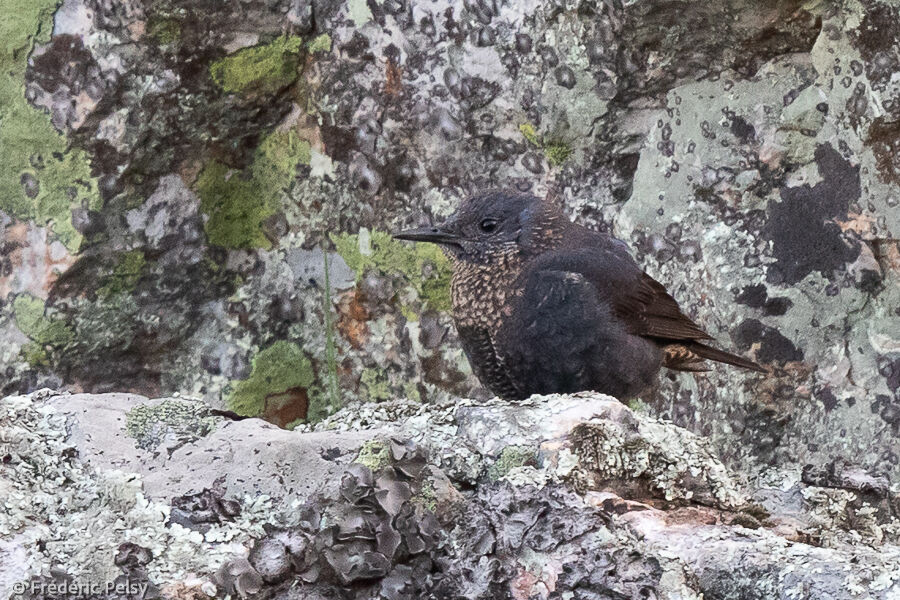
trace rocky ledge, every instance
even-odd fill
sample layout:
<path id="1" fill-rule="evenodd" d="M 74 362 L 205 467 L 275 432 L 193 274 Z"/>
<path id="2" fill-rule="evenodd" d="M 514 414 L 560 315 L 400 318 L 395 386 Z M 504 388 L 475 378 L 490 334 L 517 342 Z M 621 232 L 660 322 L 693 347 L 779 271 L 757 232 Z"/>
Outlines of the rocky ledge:
<path id="1" fill-rule="evenodd" d="M 838 463 L 819 470 L 769 472 L 755 481 L 741 481 L 718 460 L 704 439 L 601 395 L 546 396 L 515 404 L 464 400 L 432 406 L 403 401 L 349 406 L 312 428 L 287 431 L 257 419 L 236 419 L 185 398 L 150 399 L 128 394 L 72 395 L 44 391 L 0 400 L 0 598 L 207 598 L 478 598 L 655 599 L 896 598 L 900 595 L 900 552 L 896 494 L 887 480 Z"/>

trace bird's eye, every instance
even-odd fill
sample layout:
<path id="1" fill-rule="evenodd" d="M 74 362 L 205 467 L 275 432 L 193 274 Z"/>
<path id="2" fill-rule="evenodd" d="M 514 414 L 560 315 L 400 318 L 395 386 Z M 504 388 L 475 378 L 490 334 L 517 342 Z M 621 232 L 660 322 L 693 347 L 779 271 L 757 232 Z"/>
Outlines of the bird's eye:
<path id="1" fill-rule="evenodd" d="M 496 220 L 492 219 L 484 219 L 480 224 L 481 230 L 486 233 L 493 233 L 497 228 L 498 224 Z"/>

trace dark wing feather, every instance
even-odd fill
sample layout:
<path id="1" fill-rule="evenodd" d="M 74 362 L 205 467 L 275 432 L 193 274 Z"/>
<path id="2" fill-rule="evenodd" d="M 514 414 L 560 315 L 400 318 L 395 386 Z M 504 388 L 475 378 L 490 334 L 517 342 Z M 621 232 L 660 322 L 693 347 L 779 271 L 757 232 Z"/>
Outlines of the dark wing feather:
<path id="1" fill-rule="evenodd" d="M 640 277 L 631 290 L 626 289 L 613 297 L 614 310 L 628 325 L 632 333 L 648 337 L 676 340 L 688 340 L 713 339 L 708 334 L 683 313 L 675 300 L 669 295 L 664 286 L 645 273 L 641 273 Z"/>
<path id="2" fill-rule="evenodd" d="M 567 248 L 546 253 L 537 259 L 541 268 L 580 273 L 596 288 L 601 297 L 612 309 L 615 315 L 622 319 L 631 334 L 662 340 L 702 340 L 713 339 L 681 311 L 676 301 L 667 293 L 664 286 L 645 273 L 628 253 L 626 247 L 619 241 L 597 234 L 591 240 L 595 246 L 572 249 Z"/>

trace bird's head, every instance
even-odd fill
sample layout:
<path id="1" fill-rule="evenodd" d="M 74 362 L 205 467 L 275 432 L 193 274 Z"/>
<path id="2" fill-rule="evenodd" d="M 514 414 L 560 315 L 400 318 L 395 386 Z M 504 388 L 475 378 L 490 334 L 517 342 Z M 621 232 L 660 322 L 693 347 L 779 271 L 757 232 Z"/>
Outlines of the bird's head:
<path id="1" fill-rule="evenodd" d="M 538 250 L 542 240 L 541 233 L 547 230 L 551 224 L 556 222 L 556 212 L 544 202 L 532 195 L 505 191 L 497 191 L 471 197 L 463 202 L 457 210 L 439 225 L 403 231 L 393 235 L 396 239 L 437 243 L 455 259 L 466 262 L 489 263 L 514 253 L 530 253 Z"/>

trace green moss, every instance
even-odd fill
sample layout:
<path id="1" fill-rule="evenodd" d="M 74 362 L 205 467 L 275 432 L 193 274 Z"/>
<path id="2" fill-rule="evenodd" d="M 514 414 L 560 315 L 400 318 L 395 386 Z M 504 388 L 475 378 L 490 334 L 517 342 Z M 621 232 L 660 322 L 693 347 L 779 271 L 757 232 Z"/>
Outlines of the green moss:
<path id="1" fill-rule="evenodd" d="M 308 52 L 313 53 L 322 51 L 326 52 L 331 50 L 332 44 L 332 40 L 329 34 L 325 33 L 318 36 L 311 41 L 307 46 Z"/>
<path id="2" fill-rule="evenodd" d="M 536 131 L 533 125 L 529 123 L 524 123 L 519 125 L 519 129 L 525 139 L 530 143 L 536 147 L 540 147 L 541 145 Z"/>
<path id="3" fill-rule="evenodd" d="M 283 186 L 295 173 L 296 167 L 300 164 L 309 165 L 311 157 L 311 147 L 308 141 L 303 139 L 293 129 L 285 132 L 277 131 L 270 134 L 261 142 L 256 152 L 254 163 L 251 167 L 251 171 L 254 178 L 267 181 L 280 182 Z"/>
<path id="4" fill-rule="evenodd" d="M 565 162 L 571 155 L 573 151 L 572 151 L 571 147 L 564 143 L 552 143 L 544 146 L 544 153 L 549 163 L 554 166 L 559 166 Z"/>
<path id="5" fill-rule="evenodd" d="M 535 463 L 535 452 L 533 448 L 511 445 L 504 448 L 500 456 L 488 469 L 487 476 L 492 481 L 496 481 L 508 474 L 512 469 Z"/>
<path id="6" fill-rule="evenodd" d="M 147 32 L 159 45 L 168 45 L 178 40 L 181 36 L 181 23 L 177 19 L 169 17 L 154 15 L 148 21 Z"/>
<path id="7" fill-rule="evenodd" d="M 650 407 L 644 402 L 641 399 L 635 398 L 627 401 L 626 404 L 632 411 L 641 414 L 650 414 Z"/>
<path id="8" fill-rule="evenodd" d="M 312 366 L 308 358 L 296 344 L 281 340 L 259 352 L 253 359 L 251 373 L 248 379 L 235 381 L 231 392 L 227 399 L 229 409 L 241 415 L 254 416 L 262 414 L 265 410 L 267 397 L 281 394 L 294 388 L 308 388 L 313 384 L 314 376 Z"/>
<path id="9" fill-rule="evenodd" d="M 224 91 L 232 93 L 265 95 L 274 93 L 290 85 L 297 79 L 302 39 L 296 36 L 283 36 L 269 43 L 243 49 L 212 63 L 210 73 L 213 79 Z"/>
<path id="10" fill-rule="evenodd" d="M 125 292 L 131 292 L 139 280 L 146 261 L 143 252 L 139 250 L 123 252 L 119 261 L 111 274 L 103 280 L 103 285 L 97 290 L 100 296 L 106 297 Z"/>
<path id="11" fill-rule="evenodd" d="M 22 346 L 20 352 L 21 357 L 32 367 L 37 368 L 47 366 L 49 365 L 49 355 L 44 346 L 34 341 L 30 341 Z"/>
<path id="12" fill-rule="evenodd" d="M 409 382 L 404 385 L 404 394 L 406 398 L 412 400 L 416 402 L 421 402 L 421 395 L 418 388 L 416 384 L 412 382 Z"/>
<path id="13" fill-rule="evenodd" d="M 263 140 L 257 149 L 252 165 L 242 173 L 215 161 L 208 163 L 199 176 L 196 185 L 201 201 L 201 208 L 209 217 L 205 227 L 210 244 L 231 248 L 271 248 L 271 243 L 263 233 L 263 222 L 277 212 L 283 188 L 292 180 L 298 163 L 308 164 L 310 160 L 310 145 L 293 131 L 272 133 Z"/>
<path id="14" fill-rule="evenodd" d="M 572 155 L 573 151 L 569 145 L 560 141 L 551 141 L 543 140 L 537 133 L 534 127 L 531 123 L 524 123 L 519 126 L 519 130 L 528 142 L 534 146 L 542 150 L 549 163 L 553 166 L 558 166 L 562 164 Z"/>
<path id="15" fill-rule="evenodd" d="M 43 301 L 28 294 L 23 294 L 16 297 L 12 304 L 13 312 L 18 328 L 28 337 L 39 345 L 60 346 L 64 346 L 72 341 L 74 337 L 72 330 L 65 322 L 45 316 L 45 305 Z"/>
<path id="16" fill-rule="evenodd" d="M 358 281 L 369 268 L 388 274 L 401 274 L 411 282 L 423 300 L 433 309 L 443 311 L 450 310 L 450 281 L 452 273 L 449 261 L 437 246 L 430 244 L 408 244 L 396 241 L 386 232 L 372 231 L 368 237 L 368 243 L 365 248 L 361 248 L 359 235 L 351 234 L 332 235 L 332 239 L 338 252 L 352 270 L 356 272 Z"/>
<path id="17" fill-rule="evenodd" d="M 169 399 L 154 405 L 143 404 L 129 411 L 126 418 L 126 431 L 135 441 L 137 446 L 151 451 L 165 440 L 174 437 L 180 440 L 195 440 L 205 436 L 214 429 L 217 419 L 209 414 L 208 408 L 203 405 Z"/>
<path id="18" fill-rule="evenodd" d="M 363 370 L 361 377 L 361 382 L 365 389 L 368 400 L 376 402 L 390 400 L 392 395 L 388 381 L 384 370 L 375 368 L 368 368 Z"/>
<path id="19" fill-rule="evenodd" d="M 88 155 L 81 150 L 69 149 L 66 139 L 54 129 L 47 114 L 29 105 L 24 94 L 24 77 L 28 57 L 35 42 L 44 42 L 49 39 L 53 14 L 58 4 L 57 0 L 0 0 L 0 73 L 0 146 L 4 154 L 0 164 L 0 209 L 20 219 L 34 219 L 39 225 L 50 225 L 57 237 L 72 251 L 77 251 L 82 239 L 71 223 L 71 208 L 83 205 L 99 210 L 101 203 L 95 180 L 91 176 Z"/>
<path id="20" fill-rule="evenodd" d="M 383 467 L 391 464 L 391 454 L 387 443 L 380 440 L 368 440 L 361 448 L 358 455 L 354 461 L 367 467 L 374 472 Z"/>

